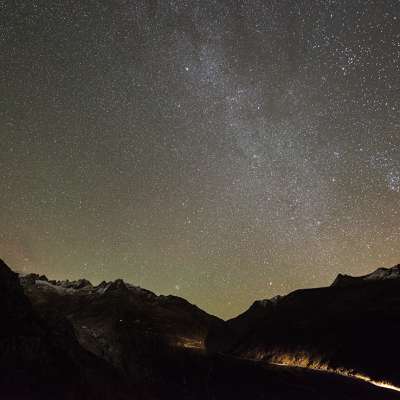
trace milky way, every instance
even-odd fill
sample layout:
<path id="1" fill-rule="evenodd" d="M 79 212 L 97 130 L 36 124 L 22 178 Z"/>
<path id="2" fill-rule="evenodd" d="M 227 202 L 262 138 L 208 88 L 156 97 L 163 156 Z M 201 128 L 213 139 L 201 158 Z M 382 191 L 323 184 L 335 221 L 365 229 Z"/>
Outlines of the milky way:
<path id="1" fill-rule="evenodd" d="M 337 273 L 363 274 L 378 266 L 390 266 L 400 261 L 400 1 L 174 0 L 22 1 L 0 1 L 0 88 L 1 170 L 0 255 L 17 270 L 41 272 L 53 278 L 87 278 L 95 282 L 120 278 L 154 291 L 179 295 L 219 316 L 230 317 L 247 308 L 255 299 L 271 297 L 297 288 L 329 285 Z"/>

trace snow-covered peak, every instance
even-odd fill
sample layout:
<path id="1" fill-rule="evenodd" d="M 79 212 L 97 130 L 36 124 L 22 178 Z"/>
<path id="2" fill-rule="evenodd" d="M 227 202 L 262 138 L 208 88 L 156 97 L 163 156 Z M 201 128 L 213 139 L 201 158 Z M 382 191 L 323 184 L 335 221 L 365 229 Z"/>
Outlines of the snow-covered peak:
<path id="1" fill-rule="evenodd" d="M 121 279 L 117 279 L 117 280 L 110 282 L 106 282 L 104 281 L 94 288 L 97 293 L 102 294 L 112 291 L 126 292 L 130 292 L 143 293 L 148 292 L 148 291 L 137 286 L 127 283 Z"/>
<path id="2" fill-rule="evenodd" d="M 256 301 L 255 304 L 256 305 L 263 307 L 266 307 L 270 305 L 277 304 L 282 297 L 281 295 L 277 295 L 269 299 L 265 299 Z"/>
<path id="3" fill-rule="evenodd" d="M 39 280 L 39 279 L 35 281 L 35 285 L 45 290 L 53 291 L 56 292 L 61 295 L 72 294 L 76 291 L 75 289 L 71 288 L 66 288 L 62 286 L 55 284 L 45 280 Z"/>
<path id="4" fill-rule="evenodd" d="M 394 279 L 399 279 L 400 277 L 400 264 L 390 268 L 379 268 L 375 271 L 370 274 L 367 275 L 362 279 L 367 280 L 373 280 Z"/>
<path id="5" fill-rule="evenodd" d="M 156 294 L 146 289 L 127 283 L 121 279 L 117 279 L 109 282 L 104 281 L 95 287 L 87 279 L 81 279 L 73 281 L 65 280 L 49 280 L 44 275 L 32 274 L 22 275 L 21 273 L 19 276 L 22 286 L 29 287 L 35 286 L 43 290 L 49 291 L 52 290 L 60 294 L 81 295 L 104 295 L 105 293 L 126 294 L 130 293 L 141 297 L 150 299 L 158 297 Z"/>
<path id="6" fill-rule="evenodd" d="M 346 286 L 350 284 L 359 283 L 365 281 L 376 281 L 389 280 L 400 279 L 400 264 L 390 268 L 379 268 L 373 272 L 364 276 L 356 277 L 351 276 L 347 275 L 339 274 L 331 286 Z"/>
<path id="7" fill-rule="evenodd" d="M 63 281 L 57 281 L 56 284 L 62 287 L 67 288 L 76 289 L 91 288 L 93 287 L 90 281 L 89 281 L 85 279 L 78 279 L 80 280 L 71 281 L 67 280 Z"/>

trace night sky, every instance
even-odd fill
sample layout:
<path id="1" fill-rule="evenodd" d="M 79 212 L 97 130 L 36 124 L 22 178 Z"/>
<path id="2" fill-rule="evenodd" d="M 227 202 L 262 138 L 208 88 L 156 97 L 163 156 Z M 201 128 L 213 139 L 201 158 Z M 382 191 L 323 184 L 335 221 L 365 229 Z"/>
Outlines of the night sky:
<path id="1" fill-rule="evenodd" d="M 361 274 L 400 262 L 400 0 L 302 0 L 42 0 L 0 1 L 0 227 L 0 255 L 16 270 L 43 273 L 54 279 L 85 277 L 94 283 L 120 278 L 158 293 L 179 295 L 218 316 L 231 317 L 247 308 L 256 299 L 267 298 L 303 287 L 329 285 L 338 273 Z"/>

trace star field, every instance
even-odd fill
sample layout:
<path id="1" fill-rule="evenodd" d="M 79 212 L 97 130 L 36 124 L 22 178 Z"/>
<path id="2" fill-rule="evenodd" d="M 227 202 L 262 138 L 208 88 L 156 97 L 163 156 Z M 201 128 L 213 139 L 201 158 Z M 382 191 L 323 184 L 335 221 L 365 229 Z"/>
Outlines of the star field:
<path id="1" fill-rule="evenodd" d="M 179 295 L 218 316 L 231 317 L 246 309 L 255 299 L 267 298 L 299 288 L 329 285 L 338 273 L 364 274 L 379 266 L 392 266 L 400 260 L 400 1 L 334 0 L 293 1 L 285 0 L 180 0 L 22 1 L 0 1 L 0 163 L 0 255 L 17 270 L 44 273 L 53 278 L 86 278 L 94 282 L 121 278 L 159 293 Z"/>

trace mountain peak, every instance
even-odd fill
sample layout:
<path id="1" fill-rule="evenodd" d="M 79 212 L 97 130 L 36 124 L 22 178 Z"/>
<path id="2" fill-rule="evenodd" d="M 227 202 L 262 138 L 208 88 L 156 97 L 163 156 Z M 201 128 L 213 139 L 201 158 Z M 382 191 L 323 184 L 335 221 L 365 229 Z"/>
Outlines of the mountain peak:
<path id="1" fill-rule="evenodd" d="M 75 289 L 92 288 L 93 286 L 90 281 L 89 281 L 86 279 L 77 279 L 79 280 L 69 281 L 70 280 L 61 281 L 57 282 L 58 285 L 68 289 L 71 288 L 71 289 Z"/>
<path id="2" fill-rule="evenodd" d="M 279 295 L 277 295 L 269 299 L 256 300 L 253 304 L 253 306 L 255 306 L 266 307 L 270 305 L 274 305 L 278 303 L 283 296 Z"/>
<path id="3" fill-rule="evenodd" d="M 116 280 L 110 283 L 108 290 L 126 290 L 128 289 L 126 283 L 121 279 L 116 279 Z"/>
<path id="4" fill-rule="evenodd" d="M 377 281 L 399 279 L 400 281 L 400 264 L 399 264 L 389 268 L 382 267 L 377 269 L 373 272 L 362 276 L 356 277 L 344 274 L 339 274 L 334 281 L 331 286 L 335 287 L 346 286 L 354 284 L 358 284 L 367 281 Z"/>

